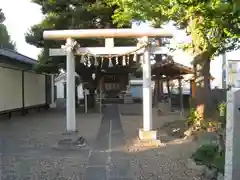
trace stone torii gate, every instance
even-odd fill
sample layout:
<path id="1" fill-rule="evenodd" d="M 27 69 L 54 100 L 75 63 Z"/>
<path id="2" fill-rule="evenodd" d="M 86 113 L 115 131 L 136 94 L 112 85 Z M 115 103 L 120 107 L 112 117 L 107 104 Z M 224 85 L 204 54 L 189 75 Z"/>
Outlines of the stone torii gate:
<path id="1" fill-rule="evenodd" d="M 130 51 L 134 51 L 137 47 L 114 47 L 113 42 L 111 43 L 108 38 L 142 38 L 145 43 L 148 43 L 148 37 L 172 37 L 173 35 L 169 31 L 161 29 L 138 30 L 130 29 L 88 29 L 84 30 L 54 30 L 44 31 L 43 35 L 44 39 L 53 40 L 66 40 L 65 48 L 59 49 L 50 49 L 50 56 L 66 56 L 67 66 L 67 99 L 66 112 L 67 116 L 66 123 L 66 128 L 67 132 L 76 132 L 75 105 L 75 60 L 74 55 L 82 54 L 109 55 L 123 54 Z M 140 139 L 156 139 L 156 132 L 152 130 L 152 100 L 151 77 L 151 71 L 150 54 L 163 54 L 163 47 L 153 47 L 145 46 L 144 48 L 137 50 L 136 54 L 144 54 L 143 69 L 143 94 L 144 92 L 143 101 L 143 129 L 139 131 L 139 135 Z M 77 48 L 75 54 L 73 51 L 76 44 L 73 39 L 79 39 L 80 38 L 107 38 L 110 43 L 105 47 L 91 47 Z"/>

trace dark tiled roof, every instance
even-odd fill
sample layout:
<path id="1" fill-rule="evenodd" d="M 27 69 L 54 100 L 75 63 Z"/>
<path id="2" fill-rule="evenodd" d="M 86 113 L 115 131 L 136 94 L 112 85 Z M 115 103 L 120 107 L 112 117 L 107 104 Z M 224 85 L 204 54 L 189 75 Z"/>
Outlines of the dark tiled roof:
<path id="1" fill-rule="evenodd" d="M 12 59 L 13 60 L 18 61 L 22 63 L 29 64 L 33 65 L 37 63 L 37 61 L 36 60 L 21 54 L 13 50 L 7 49 L 0 49 L 0 56 L 4 56 Z"/>

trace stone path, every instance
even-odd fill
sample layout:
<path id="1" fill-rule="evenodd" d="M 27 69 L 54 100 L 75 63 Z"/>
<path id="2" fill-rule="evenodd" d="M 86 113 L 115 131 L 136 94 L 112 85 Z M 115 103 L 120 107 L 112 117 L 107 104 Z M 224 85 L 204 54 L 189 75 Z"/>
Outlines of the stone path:
<path id="1" fill-rule="evenodd" d="M 125 142 L 124 141 L 124 136 L 121 124 L 117 105 L 107 105 L 103 111 L 103 117 L 97 139 L 93 149 L 90 154 L 87 167 L 84 174 L 84 180 L 125 180 L 131 180 L 132 178 L 130 166 L 130 160 L 127 154 L 123 153 L 121 150 L 124 146 Z"/>

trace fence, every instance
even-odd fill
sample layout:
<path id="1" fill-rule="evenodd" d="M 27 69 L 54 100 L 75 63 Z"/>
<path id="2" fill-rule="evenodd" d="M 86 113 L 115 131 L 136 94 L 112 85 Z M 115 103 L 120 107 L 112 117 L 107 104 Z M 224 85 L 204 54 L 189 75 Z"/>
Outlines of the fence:
<path id="1" fill-rule="evenodd" d="M 0 114 L 21 110 L 24 114 L 29 108 L 40 107 L 46 107 L 50 104 L 51 100 L 51 77 L 47 75 L 39 74 L 32 72 L 21 70 L 11 69 L 13 68 L 0 67 Z"/>

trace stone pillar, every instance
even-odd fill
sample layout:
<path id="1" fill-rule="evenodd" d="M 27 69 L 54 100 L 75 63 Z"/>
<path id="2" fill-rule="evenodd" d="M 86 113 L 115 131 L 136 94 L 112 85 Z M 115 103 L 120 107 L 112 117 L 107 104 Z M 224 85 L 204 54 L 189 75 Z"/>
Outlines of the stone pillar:
<path id="1" fill-rule="evenodd" d="M 150 53 L 150 49 L 148 46 L 145 50 L 144 55 L 143 72 L 143 130 L 146 131 L 150 131 L 152 128 L 152 96 L 151 79 L 151 70 Z"/>
<path id="2" fill-rule="evenodd" d="M 67 76 L 66 78 L 67 82 L 66 86 L 67 84 L 66 90 L 67 88 L 67 95 L 66 112 L 67 120 L 66 124 L 66 128 L 67 132 L 72 132 L 76 131 L 76 120 L 75 100 L 75 58 L 73 52 L 73 40 L 70 38 L 68 38 L 66 42 L 67 60 L 66 64 L 67 68 Z"/>
<path id="3" fill-rule="evenodd" d="M 151 71 L 150 52 L 150 48 L 148 45 L 145 49 L 144 56 L 143 67 L 143 129 L 140 129 L 139 132 L 139 136 L 140 140 L 150 140 L 153 144 L 153 142 L 157 144 L 154 145 L 160 145 L 160 141 L 158 140 L 157 139 L 157 131 L 155 130 L 153 130 L 152 123 L 152 88 L 151 83 L 152 85 L 151 78 Z"/>
<path id="4" fill-rule="evenodd" d="M 226 132 L 225 159 L 225 174 L 224 172 L 225 177 L 224 180 L 238 180 L 240 176 L 240 170 L 239 172 L 240 162 L 240 156 L 239 158 L 240 146 L 239 142 L 240 138 L 240 130 L 239 132 L 240 123 L 239 118 L 240 120 L 240 90 L 234 89 L 232 89 L 227 92 L 227 104 L 226 125 Z"/>

